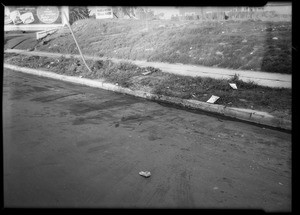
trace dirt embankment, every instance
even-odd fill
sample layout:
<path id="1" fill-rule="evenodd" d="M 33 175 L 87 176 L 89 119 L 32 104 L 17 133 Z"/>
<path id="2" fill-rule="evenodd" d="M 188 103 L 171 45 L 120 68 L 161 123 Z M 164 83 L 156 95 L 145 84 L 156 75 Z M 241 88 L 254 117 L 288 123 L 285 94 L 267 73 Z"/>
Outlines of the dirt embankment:
<path id="1" fill-rule="evenodd" d="M 114 57 L 123 59 L 142 60 L 175 63 L 191 64 L 236 69 L 260 71 L 291 74 L 292 70 L 291 57 L 291 22 L 247 21 L 202 22 L 198 21 L 183 21 L 153 20 L 148 22 L 140 20 L 102 20 L 88 19 L 75 22 L 72 26 L 81 48 L 84 54 L 98 56 Z M 52 35 L 47 37 L 36 46 L 36 50 L 63 53 L 78 53 L 75 43 L 68 29 L 63 29 Z"/>

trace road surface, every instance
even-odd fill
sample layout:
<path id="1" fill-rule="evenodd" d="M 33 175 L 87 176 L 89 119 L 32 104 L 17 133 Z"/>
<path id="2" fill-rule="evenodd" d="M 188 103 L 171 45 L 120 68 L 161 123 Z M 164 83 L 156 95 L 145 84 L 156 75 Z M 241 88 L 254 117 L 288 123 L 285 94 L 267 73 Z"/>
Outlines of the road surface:
<path id="1" fill-rule="evenodd" d="M 192 112 L 117 93 L 86 87 L 17 72 L 5 69 L 3 84 L 3 135 L 4 175 L 4 207 L 96 207 L 163 208 L 262 209 L 266 211 L 291 211 L 291 134 L 210 115 L 200 112 Z M 140 177 L 139 172 L 146 170 L 151 172 L 151 178 Z"/>

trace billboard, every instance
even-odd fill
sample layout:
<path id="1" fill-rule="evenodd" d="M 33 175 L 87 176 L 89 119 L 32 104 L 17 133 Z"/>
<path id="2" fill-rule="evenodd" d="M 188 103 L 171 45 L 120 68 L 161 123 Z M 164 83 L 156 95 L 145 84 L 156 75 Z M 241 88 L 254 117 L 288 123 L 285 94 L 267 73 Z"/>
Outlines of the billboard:
<path id="1" fill-rule="evenodd" d="M 15 30 L 30 31 L 45 30 L 57 27 L 64 26 L 67 20 L 62 14 L 64 11 L 67 16 L 68 20 L 68 7 L 43 6 L 6 6 L 5 9 L 4 30 L 7 31 Z"/>
<path id="2" fill-rule="evenodd" d="M 113 18 L 113 11 L 112 7 L 96 7 L 95 9 L 95 13 L 96 19 L 100 19 Z"/>

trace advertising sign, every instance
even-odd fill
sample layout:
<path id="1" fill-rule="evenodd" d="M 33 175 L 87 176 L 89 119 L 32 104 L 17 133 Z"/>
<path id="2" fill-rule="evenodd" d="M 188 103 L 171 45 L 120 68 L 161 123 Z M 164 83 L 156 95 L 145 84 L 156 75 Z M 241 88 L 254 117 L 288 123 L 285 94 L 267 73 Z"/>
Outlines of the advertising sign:
<path id="1" fill-rule="evenodd" d="M 96 7 L 96 13 L 95 11 L 96 19 L 100 19 L 113 18 L 113 12 L 112 7 Z"/>
<path id="2" fill-rule="evenodd" d="M 68 7 L 43 6 L 6 6 L 5 9 L 5 26 L 4 24 L 5 31 L 16 30 L 21 30 L 26 31 L 31 30 L 35 31 L 36 30 L 45 30 L 51 28 L 62 26 L 64 25 L 66 21 L 62 13 L 64 10 L 68 16 Z"/>

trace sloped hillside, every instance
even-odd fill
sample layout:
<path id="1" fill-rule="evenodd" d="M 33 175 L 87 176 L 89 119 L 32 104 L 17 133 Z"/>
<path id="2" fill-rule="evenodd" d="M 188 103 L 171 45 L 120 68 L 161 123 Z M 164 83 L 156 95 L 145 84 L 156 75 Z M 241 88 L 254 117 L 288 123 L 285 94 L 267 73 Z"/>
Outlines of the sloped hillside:
<path id="1" fill-rule="evenodd" d="M 75 22 L 72 27 L 83 53 L 88 55 L 112 57 L 126 59 L 154 61 L 176 63 L 200 65 L 236 69 L 250 70 L 271 72 L 291 74 L 292 70 L 291 59 L 291 22 L 237 21 L 215 22 L 186 21 L 156 20 L 149 21 L 133 20 L 105 20 L 87 19 Z M 78 53 L 75 43 L 69 30 L 66 28 L 60 30 L 54 34 L 45 38 L 36 48 L 36 50 L 65 53 Z"/>

